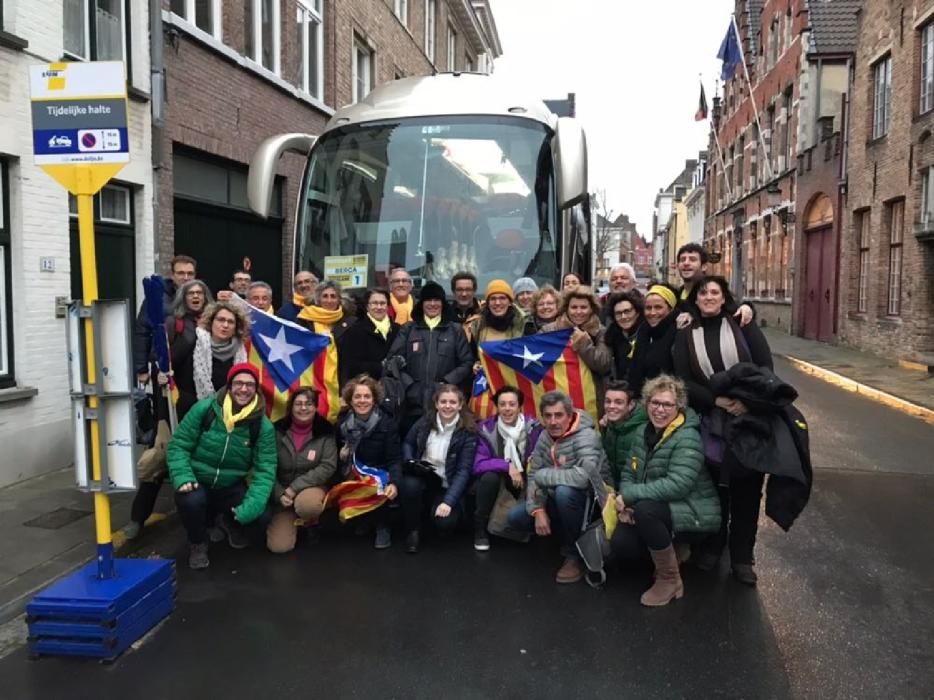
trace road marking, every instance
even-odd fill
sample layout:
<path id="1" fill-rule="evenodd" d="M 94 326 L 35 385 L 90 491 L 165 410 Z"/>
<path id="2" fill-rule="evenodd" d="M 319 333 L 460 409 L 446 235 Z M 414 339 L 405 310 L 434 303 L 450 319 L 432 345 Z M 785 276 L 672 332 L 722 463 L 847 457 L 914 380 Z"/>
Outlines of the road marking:
<path id="1" fill-rule="evenodd" d="M 790 355 L 782 355 L 797 368 L 803 372 L 827 382 L 875 401 L 932 424 L 934 424 L 934 410 L 924 407 L 883 391 L 879 390 L 827 369 L 810 363 Z"/>

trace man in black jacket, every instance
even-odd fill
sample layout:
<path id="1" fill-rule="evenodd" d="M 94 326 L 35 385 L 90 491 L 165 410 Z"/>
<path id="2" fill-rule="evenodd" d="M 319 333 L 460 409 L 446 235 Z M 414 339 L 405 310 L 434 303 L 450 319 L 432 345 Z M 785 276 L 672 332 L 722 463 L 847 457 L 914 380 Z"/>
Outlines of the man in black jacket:
<path id="1" fill-rule="evenodd" d="M 142 384 L 148 383 L 150 375 L 150 366 L 152 342 L 152 328 L 146 312 L 144 299 L 139 310 L 133 331 L 133 360 L 138 382 Z M 163 317 L 172 315 L 172 307 L 177 289 L 183 284 L 196 278 L 196 260 L 188 255 L 176 255 L 171 262 L 172 278 L 165 280 L 165 292 L 163 300 Z"/>
<path id="2" fill-rule="evenodd" d="M 402 380 L 406 390 L 405 415 L 401 427 L 403 435 L 426 410 L 426 406 L 438 384 L 443 383 L 458 385 L 463 383 L 471 376 L 473 359 L 469 344 L 461 326 L 445 314 L 445 293 L 442 287 L 434 282 L 428 282 L 422 289 L 412 315 L 412 322 L 403 326 L 389 350 L 388 357 L 400 356 L 403 360 Z"/>

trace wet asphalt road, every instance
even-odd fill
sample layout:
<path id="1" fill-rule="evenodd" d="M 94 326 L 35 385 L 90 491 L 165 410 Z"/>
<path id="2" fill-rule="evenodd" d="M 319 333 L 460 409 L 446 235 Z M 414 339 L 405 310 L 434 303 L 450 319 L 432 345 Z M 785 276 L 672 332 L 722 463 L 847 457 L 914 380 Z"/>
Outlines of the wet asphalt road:
<path id="1" fill-rule="evenodd" d="M 495 541 L 491 553 L 474 553 L 468 536 L 426 545 L 418 556 L 405 555 L 400 546 L 376 553 L 369 538 L 330 537 L 278 559 L 261 551 L 232 552 L 223 545 L 214 546 L 208 572 L 189 572 L 180 559 L 178 609 L 143 645 L 108 667 L 84 660 L 28 660 L 24 648 L 0 661 L 1 698 L 244 698 L 313 696 L 343 698 L 683 698 L 921 698 L 934 696 L 934 508 L 934 427 L 799 373 L 780 359 L 776 370 L 800 389 L 799 407 L 809 419 L 816 478 L 811 504 L 788 535 L 764 519 L 760 528 L 758 589 L 747 589 L 729 579 L 725 566 L 716 576 L 685 569 L 686 597 L 662 609 L 642 609 L 637 597 L 650 582 L 649 569 L 613 573 L 605 590 L 553 584 L 558 555 L 546 541 L 523 547 Z M 157 545 L 181 557 L 185 549 L 177 536 Z"/>

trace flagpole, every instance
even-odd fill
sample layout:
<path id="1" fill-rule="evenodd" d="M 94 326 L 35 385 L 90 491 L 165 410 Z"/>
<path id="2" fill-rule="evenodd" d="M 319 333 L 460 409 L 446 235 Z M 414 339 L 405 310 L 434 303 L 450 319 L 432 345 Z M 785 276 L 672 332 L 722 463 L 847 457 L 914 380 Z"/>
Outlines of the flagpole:
<path id="1" fill-rule="evenodd" d="M 714 139 L 717 151 L 718 160 L 720 164 L 722 174 L 730 199 L 733 197 L 731 184 L 727 178 L 725 164 L 723 157 L 722 148 L 719 141 L 719 137 L 717 131 L 714 126 L 712 115 L 708 115 L 708 119 L 710 124 L 710 129 Z"/>
<path id="2" fill-rule="evenodd" d="M 766 163 L 770 182 L 775 176 L 774 172 L 772 168 L 771 159 L 766 157 L 768 153 L 765 143 L 754 92 L 745 58 L 745 53 L 736 19 L 735 13 L 731 13 L 731 19 L 733 28 L 736 34 L 736 39 L 749 92 L 749 96 L 754 110 L 754 117 L 758 132 L 759 140 Z"/>

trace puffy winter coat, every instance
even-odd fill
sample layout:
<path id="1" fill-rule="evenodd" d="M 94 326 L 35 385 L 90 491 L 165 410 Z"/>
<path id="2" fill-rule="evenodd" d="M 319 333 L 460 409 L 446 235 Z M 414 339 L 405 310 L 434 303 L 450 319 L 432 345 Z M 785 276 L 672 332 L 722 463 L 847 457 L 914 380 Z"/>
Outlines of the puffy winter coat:
<path id="1" fill-rule="evenodd" d="M 498 416 L 494 416 L 479 424 L 477 447 L 474 461 L 473 472 L 476 475 L 491 471 L 508 473 L 510 464 L 501 456 L 504 451 L 504 441 L 497 429 Z M 538 422 L 527 417 L 526 431 L 527 435 L 522 465 L 515 465 L 524 472 L 536 444 L 541 435 L 543 428 Z"/>
<path id="2" fill-rule="evenodd" d="M 696 413 L 689 407 L 685 414 L 681 414 L 667 427 L 654 447 L 649 448 L 644 437 L 634 442 L 629 465 L 621 471 L 619 489 L 625 504 L 632 505 L 644 499 L 669 503 L 674 532 L 715 532 L 720 528 L 721 508 L 718 494 L 705 464 L 699 428 L 700 421 Z M 645 430 L 651 429 L 647 423 Z"/>
<path id="3" fill-rule="evenodd" d="M 445 474 L 448 485 L 443 502 L 452 507 L 456 506 L 464 494 L 472 472 L 477 442 L 477 433 L 458 426 L 451 438 L 445 462 Z M 417 460 L 423 457 L 429 434 L 434 425 L 429 416 L 422 416 L 409 431 L 402 445 L 404 460 Z"/>
<path id="4" fill-rule="evenodd" d="M 236 519 L 242 523 L 250 523 L 262 514 L 270 497 L 276 477 L 277 457 L 275 429 L 265 414 L 265 407 L 262 395 L 258 394 L 257 406 L 249 416 L 236 424 L 232 432 L 228 433 L 224 424 L 222 404 L 227 392 L 225 387 L 216 396 L 197 401 L 179 425 L 167 447 L 167 464 L 174 489 L 194 481 L 206 488 L 223 488 L 235 485 L 251 474 L 252 478 L 243 501 L 234 510 Z M 216 415 L 208 430 L 202 431 L 204 416 L 209 410 Z M 250 425 L 254 422 L 260 422 L 259 430 L 253 445 Z"/>
<path id="5" fill-rule="evenodd" d="M 548 490 L 559 486 L 570 486 L 581 490 L 590 488 L 601 505 L 606 501 L 607 494 L 605 484 L 609 483 L 610 477 L 608 462 L 592 419 L 586 412 L 577 411 L 567 432 L 555 440 L 547 431 L 543 431 L 532 453 L 529 469 L 526 507 L 529 515 L 546 506 Z"/>
<path id="6" fill-rule="evenodd" d="M 334 437 L 334 430 L 330 423 L 319 416 L 315 416 L 310 437 L 297 449 L 286 420 L 276 426 L 277 452 L 277 472 L 272 497 L 277 501 L 287 488 L 291 488 L 296 494 L 310 487 L 326 487 L 337 469 L 337 450 Z"/>
<path id="7" fill-rule="evenodd" d="M 604 430 L 602 438 L 603 446 L 607 456 L 612 476 L 612 483 L 618 487 L 621 471 L 629 466 L 632 447 L 636 441 L 641 440 L 648 418 L 645 408 L 640 405 L 633 412 L 627 420 L 608 424 Z"/>

